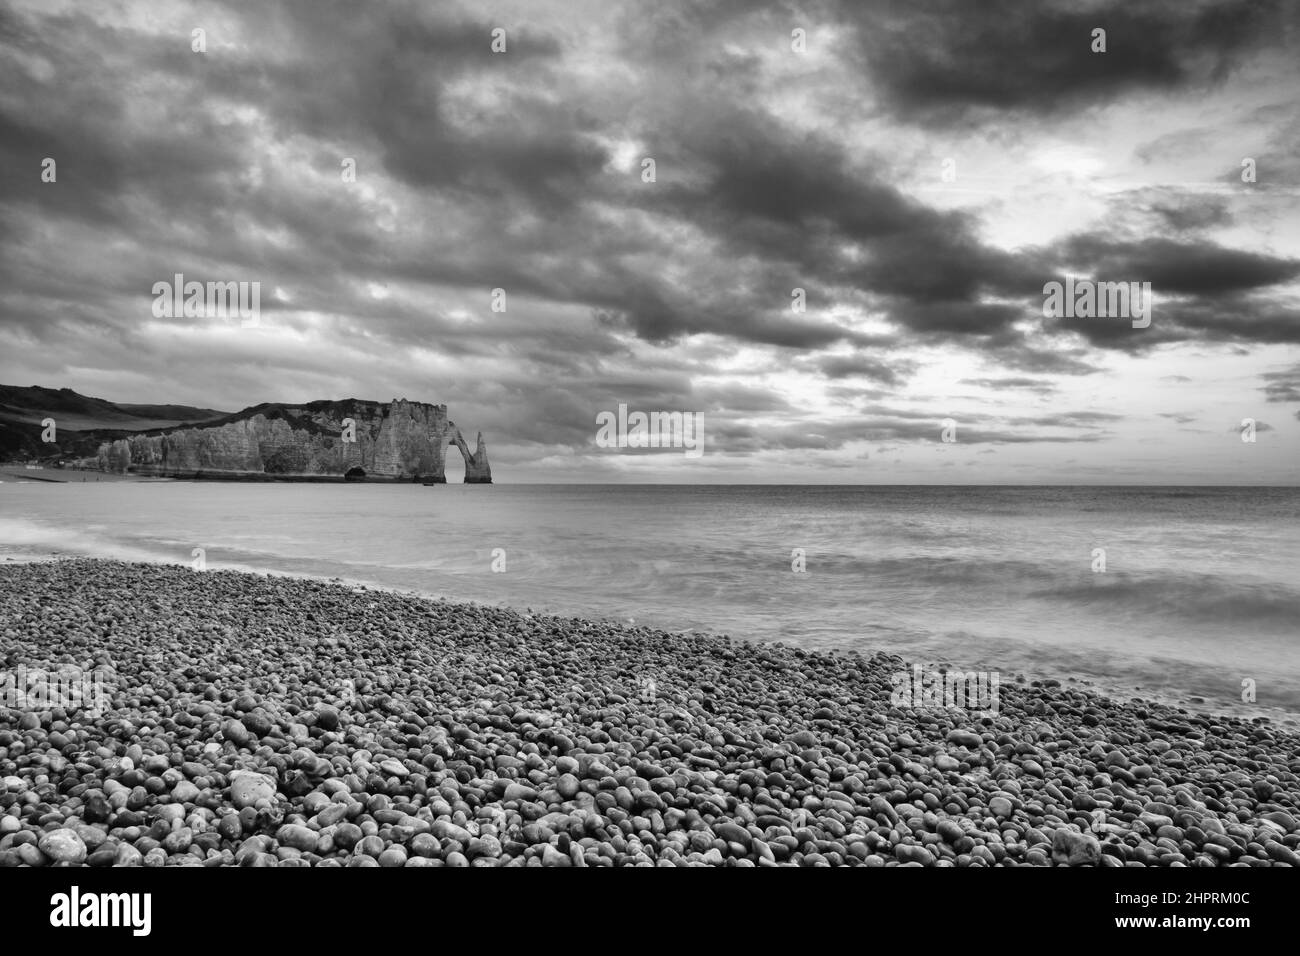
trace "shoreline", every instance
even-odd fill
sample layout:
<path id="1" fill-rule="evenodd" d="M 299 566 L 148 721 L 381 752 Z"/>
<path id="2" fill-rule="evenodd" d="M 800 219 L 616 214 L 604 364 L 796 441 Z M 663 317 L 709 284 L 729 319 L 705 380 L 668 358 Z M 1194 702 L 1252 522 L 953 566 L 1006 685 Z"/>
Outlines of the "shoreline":
<path id="1" fill-rule="evenodd" d="M 96 469 L 68 467 L 63 468 L 49 467 L 27 468 L 22 466 L 0 465 L 0 481 L 41 481 L 53 483 L 79 483 L 91 481 L 126 482 L 190 481 L 204 483 L 263 484 L 268 483 L 291 484 L 372 484 L 392 485 L 493 484 L 491 480 L 450 481 L 444 476 L 366 476 L 350 478 L 344 475 L 322 474 L 279 474 L 260 472 L 195 471 L 191 472 L 152 473 L 135 470 L 124 472 L 105 471 Z"/>
<path id="2" fill-rule="evenodd" d="M 81 469 L 44 467 L 28 469 L 22 466 L 0 466 L 0 483 L 21 483 L 27 481 L 50 483 L 139 482 L 146 483 L 172 480 L 168 478 L 127 474 L 120 474 Z"/>
<path id="3" fill-rule="evenodd" d="M 1200 715 L 1247 720 L 1261 719 L 1300 734 L 1300 713 L 1281 706 L 1230 704 L 1199 697 L 1189 690 L 1163 692 L 1146 688 L 1129 688 L 1062 667 L 1051 670 L 1032 670 L 1024 667 L 1007 672 L 1006 679 L 1020 682 L 1053 680 L 1114 701 L 1129 701 L 1183 709 Z M 279 578 L 300 579 L 439 602 L 500 610 L 512 610 L 522 614 L 550 616 L 565 620 L 591 621 L 603 625 L 627 627 L 628 619 L 611 616 L 589 617 L 559 609 L 538 610 L 504 601 L 493 603 L 460 597 L 443 592 L 396 586 L 375 578 L 310 573 L 235 562 L 210 565 L 209 570 Z M 187 569 L 190 563 L 140 553 L 128 556 L 35 549 L 7 554 L 0 553 L 0 564 L 51 561 L 100 561 L 144 564 Z M 728 632 L 666 626 L 650 622 L 641 629 L 675 636 L 726 636 Z M 736 640 L 758 646 L 773 645 L 811 650 L 815 648 L 786 641 L 737 637 Z M 947 658 L 926 661 L 927 666 L 947 667 L 952 664 Z M 966 669 L 977 665 L 967 662 Z"/>
<path id="4" fill-rule="evenodd" d="M 1050 679 L 1003 684 L 996 715 L 891 705 L 891 676 L 909 665 L 893 654 L 834 653 L 513 611 L 306 578 L 85 559 L 0 563 L 0 657 L 7 669 L 75 664 L 102 675 L 106 707 L 100 716 L 0 707 L 0 864 L 369 866 L 856 865 L 1300 865 L 1300 735 L 1265 721 L 1199 714 L 1153 702 L 1116 700 Z"/>

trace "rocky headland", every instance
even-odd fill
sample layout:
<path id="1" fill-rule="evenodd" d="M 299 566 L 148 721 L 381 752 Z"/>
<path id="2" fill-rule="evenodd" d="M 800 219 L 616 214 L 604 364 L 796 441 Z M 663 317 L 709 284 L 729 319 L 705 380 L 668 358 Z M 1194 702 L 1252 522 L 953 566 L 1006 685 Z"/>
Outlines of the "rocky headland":
<path id="1" fill-rule="evenodd" d="M 472 452 L 455 423 L 447 418 L 447 406 L 397 400 L 387 403 L 351 399 L 294 405 L 264 404 L 212 421 L 126 436 L 102 443 L 95 457 L 77 464 L 107 472 L 181 478 L 291 480 L 372 480 L 446 482 L 446 449 L 454 444 L 465 464 L 465 483 L 492 483 L 486 447 L 481 432 Z"/>

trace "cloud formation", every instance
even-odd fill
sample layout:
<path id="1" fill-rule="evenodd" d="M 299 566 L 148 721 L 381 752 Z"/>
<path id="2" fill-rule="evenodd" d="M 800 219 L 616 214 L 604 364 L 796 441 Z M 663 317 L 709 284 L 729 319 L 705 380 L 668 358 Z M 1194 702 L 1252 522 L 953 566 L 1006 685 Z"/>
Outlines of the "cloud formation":
<path id="1" fill-rule="evenodd" d="M 82 4 L 21 0 L 0 13 L 0 55 L 8 79 L 0 96 L 0 382 L 72 387 L 116 401 L 175 402 L 232 409 L 263 400 L 404 396 L 449 403 L 457 419 L 487 432 L 503 474 L 532 480 L 634 474 L 691 481 L 682 467 L 651 455 L 613 462 L 593 446 L 595 414 L 622 401 L 707 415 L 711 480 L 809 479 L 813 450 L 857 462 L 869 443 L 900 442 L 913 480 L 923 480 L 940 419 L 960 416 L 964 441 L 1026 446 L 1010 472 L 1059 477 L 1061 442 L 1089 442 L 1125 460 L 1162 421 L 1144 382 L 1189 383 L 1179 414 L 1210 427 L 1204 384 L 1221 353 L 1240 360 L 1232 379 L 1215 380 L 1220 405 L 1259 394 L 1258 369 L 1296 360 L 1300 271 L 1294 171 L 1296 70 L 1278 2 L 1036 4 L 882 3 L 501 3 L 492 7 L 395 1 L 370 17 L 337 0 Z M 1158 302 L 1151 327 L 1043 317 L 1043 284 L 1068 274 L 1152 284 Z M 260 281 L 264 316 L 256 335 L 219 321 L 152 317 L 149 289 L 178 272 L 198 281 Z M 1169 477 L 1199 475 L 1203 456 L 1188 444 L 1170 459 Z M 1243 148 L 1258 154 L 1261 180 L 1249 185 L 1237 173 Z M 1294 451 L 1297 432 L 1279 424 L 1269 438 Z M 1254 117 L 1255 142 L 1240 141 L 1236 117 Z M 1095 28 L 1106 29 L 1106 53 L 1091 50 Z M 955 155 L 957 176 L 945 180 L 940 160 Z M 57 161 L 57 181 L 43 181 L 46 158 Z M 506 51 L 491 48 L 495 28 L 505 30 Z"/>

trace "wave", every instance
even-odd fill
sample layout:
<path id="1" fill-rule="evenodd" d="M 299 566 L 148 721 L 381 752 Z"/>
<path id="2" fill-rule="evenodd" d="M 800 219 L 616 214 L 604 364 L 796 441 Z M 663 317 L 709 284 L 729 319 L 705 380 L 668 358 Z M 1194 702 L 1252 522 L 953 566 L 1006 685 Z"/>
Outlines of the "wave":
<path id="1" fill-rule="evenodd" d="M 22 518 L 0 518 L 0 548 L 10 552 L 33 554 L 66 553 L 92 557 L 106 557 L 151 563 L 178 563 L 178 557 L 172 552 L 161 552 L 122 543 L 111 538 L 86 531 L 45 525 Z"/>
<path id="2" fill-rule="evenodd" d="M 1033 596 L 1067 604 L 1155 616 L 1230 624 L 1262 624 L 1293 625 L 1300 617 L 1300 592 L 1281 586 L 1276 582 L 1232 580 L 1205 574 L 1188 574 L 1177 577 L 1128 575 L 1114 572 L 1096 576 L 1097 580 L 1085 585 L 1078 584 L 1037 591 Z"/>

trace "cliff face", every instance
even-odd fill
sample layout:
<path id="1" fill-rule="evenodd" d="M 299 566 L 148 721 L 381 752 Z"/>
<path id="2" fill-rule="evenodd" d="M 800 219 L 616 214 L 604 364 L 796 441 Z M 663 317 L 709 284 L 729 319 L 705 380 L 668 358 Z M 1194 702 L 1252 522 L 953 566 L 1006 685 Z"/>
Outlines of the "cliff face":
<path id="1" fill-rule="evenodd" d="M 96 461 L 101 470 L 176 477 L 200 477 L 361 478 L 445 481 L 445 453 L 449 443 L 457 446 L 465 462 L 466 483 L 491 483 L 491 473 L 481 433 L 476 451 L 471 454 L 456 424 L 448 420 L 446 406 L 395 400 L 389 404 L 349 400 L 337 402 L 316 402 L 300 406 L 260 405 L 212 422 L 123 438 L 100 445 Z"/>
<path id="2" fill-rule="evenodd" d="M 0 385 L 0 462 L 15 460 L 28 461 L 43 460 L 50 464 L 95 456 L 100 445 L 131 433 L 170 428 L 228 417 L 228 412 L 177 405 L 145 405 L 121 404 L 79 394 L 68 388 L 54 389 L 37 386 L 24 387 Z M 47 432 L 46 422 L 54 423 Z"/>

